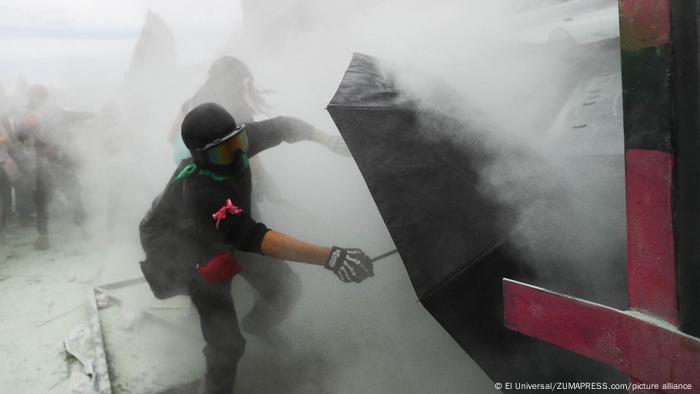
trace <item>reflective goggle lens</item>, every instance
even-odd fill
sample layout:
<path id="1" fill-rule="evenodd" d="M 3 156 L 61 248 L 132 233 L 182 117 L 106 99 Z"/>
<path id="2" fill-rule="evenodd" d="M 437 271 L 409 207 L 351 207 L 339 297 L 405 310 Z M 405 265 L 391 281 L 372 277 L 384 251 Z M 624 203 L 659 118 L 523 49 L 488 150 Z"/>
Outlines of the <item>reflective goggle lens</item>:
<path id="1" fill-rule="evenodd" d="M 225 165 L 232 164 L 237 157 L 239 151 L 247 154 L 248 148 L 248 140 L 246 131 L 244 130 L 231 138 L 224 141 L 219 144 L 209 148 L 203 152 L 206 162 L 217 165 Z"/>

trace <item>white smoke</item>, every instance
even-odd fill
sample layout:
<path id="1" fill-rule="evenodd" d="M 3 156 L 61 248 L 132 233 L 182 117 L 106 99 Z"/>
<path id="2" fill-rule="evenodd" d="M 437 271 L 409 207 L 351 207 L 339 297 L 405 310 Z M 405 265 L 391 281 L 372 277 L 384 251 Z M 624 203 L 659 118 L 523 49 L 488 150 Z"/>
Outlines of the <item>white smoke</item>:
<path id="1" fill-rule="evenodd" d="M 147 3 L 172 31 L 176 55 L 168 56 L 167 72 L 146 67 L 150 73 L 122 93 L 131 53 L 147 12 L 140 2 L 129 1 L 128 27 L 133 34 L 129 42 L 90 43 L 89 52 L 94 58 L 49 51 L 62 71 L 47 74 L 44 66 L 31 65 L 26 74 L 46 75 L 63 95 L 63 102 L 101 114 L 80 130 L 86 202 L 91 209 L 90 229 L 104 245 L 126 245 L 127 252 L 107 253 L 102 281 L 109 280 L 117 265 L 134 264 L 139 257 L 136 228 L 139 220 L 176 165 L 166 136 L 183 101 L 205 80 L 208 65 L 221 54 L 239 57 L 248 64 L 259 87 L 273 91 L 266 96 L 274 108 L 269 115 L 284 114 L 304 119 L 330 134 L 338 133 L 324 109 L 338 85 L 353 52 L 364 52 L 394 64 L 436 76 L 467 99 L 469 105 L 460 116 L 483 114 L 483 119 L 470 119 L 475 122 L 494 125 L 494 144 L 504 141 L 539 151 L 554 117 L 587 65 L 575 45 L 563 45 L 552 51 L 513 43 L 521 29 L 515 12 L 560 1 L 408 1 L 371 0 L 242 1 L 243 17 L 227 2 L 186 2 L 176 9 L 159 0 Z M 269 359 L 278 360 L 272 374 L 290 386 L 288 392 L 380 393 L 441 392 L 488 392 L 492 383 L 417 303 L 403 268 L 396 257 L 377 263 L 377 276 L 358 286 L 342 286 L 330 273 L 316 267 L 294 266 L 305 282 L 302 299 L 285 327 L 298 345 L 292 357 L 263 353 L 265 357 L 248 356 L 241 364 L 243 392 L 274 392 L 280 389 L 257 370 L 270 367 Z M 551 178 L 536 178 L 527 166 L 506 160 L 483 170 L 485 192 L 520 209 L 522 223 L 519 244 L 534 260 L 561 261 L 580 275 L 604 275 L 608 250 L 619 244 L 621 213 L 610 209 L 609 200 L 620 200 L 619 177 L 613 172 L 606 178 L 580 177 L 601 171 L 584 165 L 570 176 L 569 160 L 544 151 L 548 170 L 568 182 L 554 199 L 519 207 L 517 190 L 508 187 L 513 179 L 531 178 L 530 189 L 550 189 Z M 262 200 L 260 219 L 273 228 L 322 245 L 360 246 L 374 256 L 394 247 L 355 164 L 311 142 L 281 146 L 260 156 L 289 205 Z M 239 282 L 237 291 L 240 316 L 249 308 L 252 290 Z M 404 78 L 404 88 L 413 95 L 431 102 L 431 91 Z M 6 87 L 16 78 L 3 73 L 0 77 Z M 206 25 L 206 35 L 195 36 L 194 27 Z M 445 108 L 455 103 L 429 102 L 431 106 Z M 248 350 L 266 351 L 255 341 Z M 212 9 L 227 10 L 213 18 Z M 25 55 L 16 41 L 11 48 Z M 176 366 L 178 360 L 163 360 Z"/>

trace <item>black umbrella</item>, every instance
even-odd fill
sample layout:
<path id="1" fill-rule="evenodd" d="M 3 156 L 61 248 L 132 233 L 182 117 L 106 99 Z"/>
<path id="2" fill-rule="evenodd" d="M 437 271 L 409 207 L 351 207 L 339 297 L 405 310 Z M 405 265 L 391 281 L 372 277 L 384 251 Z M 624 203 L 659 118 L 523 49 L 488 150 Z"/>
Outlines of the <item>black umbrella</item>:
<path id="1" fill-rule="evenodd" d="M 492 149 L 484 133 L 472 122 L 450 115 L 450 110 L 429 109 L 401 93 L 394 77 L 379 67 L 376 58 L 356 53 L 328 109 L 349 148 L 363 176 L 402 259 L 420 302 L 457 342 L 496 381 L 548 382 L 552 379 L 584 381 L 610 381 L 610 369 L 555 347 L 508 330 L 503 325 L 502 277 L 507 277 L 536 283 L 537 274 L 512 251 L 508 239 L 515 222 L 511 209 L 483 190 L 479 169 L 506 154 L 531 159 L 526 152 L 512 148 Z M 453 102 L 455 94 L 442 88 L 444 103 Z"/>

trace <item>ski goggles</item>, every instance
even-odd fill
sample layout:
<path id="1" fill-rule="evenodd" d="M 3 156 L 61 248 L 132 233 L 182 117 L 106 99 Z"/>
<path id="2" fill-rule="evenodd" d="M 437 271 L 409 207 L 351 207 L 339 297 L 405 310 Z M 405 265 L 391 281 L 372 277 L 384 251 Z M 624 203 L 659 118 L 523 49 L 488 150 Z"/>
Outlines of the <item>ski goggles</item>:
<path id="1" fill-rule="evenodd" d="M 247 153 L 248 149 L 248 139 L 244 124 L 237 127 L 228 134 L 216 140 L 193 152 L 196 159 L 210 164 L 219 165 L 226 165 L 233 164 L 241 153 Z"/>

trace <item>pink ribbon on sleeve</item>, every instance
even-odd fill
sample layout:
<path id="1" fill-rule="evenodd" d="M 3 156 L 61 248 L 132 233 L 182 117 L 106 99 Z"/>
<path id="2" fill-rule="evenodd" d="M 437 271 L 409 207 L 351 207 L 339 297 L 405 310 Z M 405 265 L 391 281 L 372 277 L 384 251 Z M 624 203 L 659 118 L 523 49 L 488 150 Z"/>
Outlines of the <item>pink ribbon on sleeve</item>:
<path id="1" fill-rule="evenodd" d="M 216 227 L 218 230 L 220 221 L 224 220 L 229 214 L 234 215 L 239 215 L 243 213 L 243 209 L 240 208 L 234 205 L 230 199 L 227 199 L 225 205 L 223 206 L 216 212 L 212 216 L 215 221 L 216 219 Z"/>

